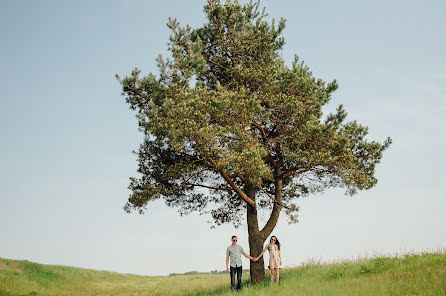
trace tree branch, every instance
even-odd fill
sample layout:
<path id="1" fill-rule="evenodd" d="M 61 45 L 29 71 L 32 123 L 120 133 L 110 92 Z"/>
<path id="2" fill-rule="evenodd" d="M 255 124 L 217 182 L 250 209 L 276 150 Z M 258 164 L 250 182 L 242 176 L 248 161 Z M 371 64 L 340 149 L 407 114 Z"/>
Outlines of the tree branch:
<path id="1" fill-rule="evenodd" d="M 268 140 L 265 132 L 262 126 L 253 120 L 251 120 L 252 125 L 253 125 L 260 131 L 262 139 L 266 148 L 268 151 L 268 159 L 271 164 L 274 168 L 277 168 L 277 164 L 271 154 L 271 150 L 269 149 Z"/>
<path id="2" fill-rule="evenodd" d="M 203 57 L 206 61 L 211 63 L 217 66 L 218 67 L 223 68 L 221 69 L 229 70 L 228 68 L 220 64 L 209 59 L 204 56 Z"/>
<path id="3" fill-rule="evenodd" d="M 299 174 L 303 172 L 311 170 L 312 168 L 308 166 L 296 166 L 284 171 L 282 174 L 282 179 L 284 179 L 288 177 L 289 176 Z"/>
<path id="4" fill-rule="evenodd" d="M 330 173 L 330 169 L 326 167 L 322 167 L 322 168 L 317 165 L 316 165 L 312 167 L 308 166 L 298 167 L 294 167 L 290 169 L 283 172 L 282 174 L 282 178 L 284 179 L 289 176 L 308 172 L 317 173 Z"/>
<path id="5" fill-rule="evenodd" d="M 283 203 L 276 200 L 269 192 L 262 188 L 258 186 L 255 186 L 262 191 L 269 197 L 277 204 L 281 206 L 290 210 L 292 210 L 291 208 Z"/>
<path id="6" fill-rule="evenodd" d="M 187 183 L 193 186 L 203 187 L 206 188 L 216 190 L 227 190 L 225 191 L 235 190 L 232 188 L 224 188 L 209 186 L 201 184 Z"/>
<path id="7" fill-rule="evenodd" d="M 204 168 L 194 173 L 188 178 L 185 180 L 179 185 L 174 189 L 171 190 L 167 193 L 170 194 L 174 193 L 179 190 L 186 184 L 187 184 L 190 179 L 200 173 L 206 169 Z"/>
<path id="8" fill-rule="evenodd" d="M 244 182 L 247 183 L 247 180 L 243 177 L 237 174 L 228 174 L 228 177 L 233 178 L 238 178 Z"/>
<path id="9" fill-rule="evenodd" d="M 209 161 L 214 167 L 216 171 L 220 173 L 220 174 L 231 187 L 246 203 L 250 205 L 254 208 L 256 208 L 256 203 L 243 192 L 235 183 L 224 171 L 220 169 L 216 169 L 216 167 L 215 162 L 211 159 L 209 159 Z"/>
<path id="10" fill-rule="evenodd" d="M 245 194 L 235 183 L 228 175 L 221 170 L 218 171 L 221 175 L 226 181 L 236 192 L 244 201 L 253 207 L 256 208 L 256 203 Z"/>
<path id="11" fill-rule="evenodd" d="M 267 238 L 275 227 L 277 223 L 282 206 L 281 204 L 282 200 L 282 179 L 276 179 L 275 182 L 275 200 L 278 201 L 274 203 L 273 209 L 270 217 L 260 233 L 263 238 Z"/>

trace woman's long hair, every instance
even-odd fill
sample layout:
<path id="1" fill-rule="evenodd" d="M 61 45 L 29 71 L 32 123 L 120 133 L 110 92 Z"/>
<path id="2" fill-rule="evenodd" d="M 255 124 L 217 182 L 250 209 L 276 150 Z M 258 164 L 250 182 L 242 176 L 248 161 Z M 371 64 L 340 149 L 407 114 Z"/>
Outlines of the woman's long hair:
<path id="1" fill-rule="evenodd" d="M 274 237 L 276 239 L 275 243 L 278 247 L 279 251 L 280 249 L 280 243 L 276 236 L 272 235 L 274 236 L 271 236 L 270 241 L 271 244 L 271 239 Z"/>

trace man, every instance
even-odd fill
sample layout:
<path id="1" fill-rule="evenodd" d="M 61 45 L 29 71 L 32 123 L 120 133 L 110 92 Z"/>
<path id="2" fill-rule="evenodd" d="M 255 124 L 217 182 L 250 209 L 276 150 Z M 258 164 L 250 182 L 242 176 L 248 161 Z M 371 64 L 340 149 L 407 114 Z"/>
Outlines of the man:
<path id="1" fill-rule="evenodd" d="M 241 254 L 253 261 L 257 261 L 257 260 L 244 252 L 243 248 L 239 245 L 237 245 L 237 240 L 238 240 L 237 236 L 232 236 L 231 241 L 232 239 L 232 244 L 227 248 L 226 253 L 226 268 L 227 272 L 230 272 L 231 283 L 231 287 L 233 290 L 235 283 L 235 275 L 237 272 L 237 285 L 236 289 L 239 290 L 241 287 L 242 267 Z M 228 264 L 230 260 L 230 270 Z"/>

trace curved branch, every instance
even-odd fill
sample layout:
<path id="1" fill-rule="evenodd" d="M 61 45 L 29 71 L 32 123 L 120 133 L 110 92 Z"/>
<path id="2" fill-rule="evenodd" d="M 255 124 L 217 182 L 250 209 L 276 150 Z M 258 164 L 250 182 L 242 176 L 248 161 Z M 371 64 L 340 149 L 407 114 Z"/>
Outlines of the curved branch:
<path id="1" fill-rule="evenodd" d="M 243 200 L 250 205 L 255 208 L 256 208 L 256 203 L 243 192 L 228 175 L 221 170 L 218 171 L 221 175 L 226 181 Z"/>
<path id="2" fill-rule="evenodd" d="M 268 237 L 271 233 L 275 227 L 277 223 L 282 206 L 282 205 L 278 203 L 281 203 L 282 199 L 282 179 L 276 179 L 275 184 L 275 193 L 277 204 L 275 201 L 271 215 L 267 222 L 263 228 L 260 232 L 261 236 L 264 238 Z"/>
<path id="3" fill-rule="evenodd" d="M 256 208 L 256 203 L 243 192 L 235 183 L 224 171 L 220 169 L 216 169 L 216 167 L 215 162 L 211 159 L 209 158 L 208 160 L 215 169 L 225 180 L 231 187 L 246 203 L 250 205 L 254 208 Z"/>
<path id="4" fill-rule="evenodd" d="M 228 174 L 228 177 L 233 178 L 238 178 L 245 183 L 247 183 L 247 182 L 246 178 L 245 178 L 238 174 Z"/>
<path id="5" fill-rule="evenodd" d="M 275 203 L 281 206 L 290 210 L 293 210 L 290 207 L 283 203 L 276 200 L 269 192 L 262 188 L 258 186 L 255 186 L 259 189 L 264 192 L 267 196 L 271 198 L 274 202 Z"/>

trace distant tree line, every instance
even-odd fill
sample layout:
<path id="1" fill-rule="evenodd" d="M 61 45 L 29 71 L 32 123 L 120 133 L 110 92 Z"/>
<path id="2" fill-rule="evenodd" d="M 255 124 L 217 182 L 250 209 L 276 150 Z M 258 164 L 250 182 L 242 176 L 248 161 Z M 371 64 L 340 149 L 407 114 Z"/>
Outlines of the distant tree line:
<path id="1" fill-rule="evenodd" d="M 220 270 L 222 271 L 215 270 L 211 270 L 213 271 L 207 272 L 190 271 L 183 273 L 170 273 L 169 276 L 187 275 L 200 274 L 222 274 L 227 273 L 226 270 Z M 249 272 L 249 269 L 243 269 L 243 272 Z"/>

